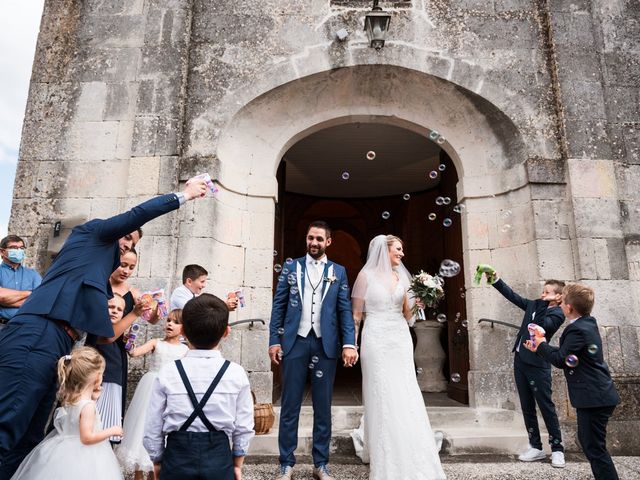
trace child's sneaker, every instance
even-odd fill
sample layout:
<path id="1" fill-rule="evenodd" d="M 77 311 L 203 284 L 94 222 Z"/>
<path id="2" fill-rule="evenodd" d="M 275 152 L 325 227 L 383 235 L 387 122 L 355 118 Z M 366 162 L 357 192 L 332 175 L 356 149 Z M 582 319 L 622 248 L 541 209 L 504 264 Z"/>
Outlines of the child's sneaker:
<path id="1" fill-rule="evenodd" d="M 531 446 L 527 451 L 518 456 L 518 460 L 525 462 L 529 462 L 546 459 L 546 455 L 543 450 L 537 449 Z"/>
<path id="2" fill-rule="evenodd" d="M 551 455 L 551 464 L 553 467 L 560 468 L 564 468 L 566 465 L 564 455 L 565 454 L 561 451 L 554 451 Z"/>

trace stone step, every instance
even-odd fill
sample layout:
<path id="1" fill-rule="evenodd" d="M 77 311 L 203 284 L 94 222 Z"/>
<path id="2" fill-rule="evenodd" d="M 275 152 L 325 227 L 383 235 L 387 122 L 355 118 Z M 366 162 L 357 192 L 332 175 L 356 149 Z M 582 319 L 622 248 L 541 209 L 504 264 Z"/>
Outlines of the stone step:
<path id="1" fill-rule="evenodd" d="M 518 412 L 502 409 L 474 409 L 466 407 L 428 407 L 427 409 L 432 428 L 436 430 L 443 430 L 447 427 L 464 426 L 474 425 L 487 427 L 498 426 L 522 426 L 521 416 Z M 358 428 L 363 410 L 363 406 L 332 406 L 332 425 L 335 430 L 351 429 Z M 311 406 L 303 406 L 300 413 L 299 428 L 311 428 L 313 424 L 313 410 Z M 280 414 L 280 406 L 274 407 L 275 417 L 274 427 L 278 426 Z"/>

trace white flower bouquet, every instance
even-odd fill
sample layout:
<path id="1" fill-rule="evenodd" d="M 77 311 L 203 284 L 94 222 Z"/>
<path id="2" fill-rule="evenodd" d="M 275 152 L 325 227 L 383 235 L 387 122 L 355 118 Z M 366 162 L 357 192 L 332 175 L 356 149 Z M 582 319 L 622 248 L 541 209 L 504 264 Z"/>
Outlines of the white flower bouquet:
<path id="1" fill-rule="evenodd" d="M 411 283 L 409 289 L 414 299 L 416 299 L 416 303 L 413 308 L 413 312 L 417 320 L 426 320 L 423 308 L 418 301 L 425 307 L 432 308 L 436 308 L 439 303 L 444 297 L 444 281 L 439 275 L 431 275 L 423 271 L 421 271 L 412 277 Z"/>

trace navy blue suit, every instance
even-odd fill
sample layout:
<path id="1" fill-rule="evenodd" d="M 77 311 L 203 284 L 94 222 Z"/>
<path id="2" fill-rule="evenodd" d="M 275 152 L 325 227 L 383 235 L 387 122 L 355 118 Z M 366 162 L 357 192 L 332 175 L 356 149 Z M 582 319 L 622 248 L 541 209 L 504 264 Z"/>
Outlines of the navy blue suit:
<path id="1" fill-rule="evenodd" d="M 323 281 L 322 290 L 323 299 L 320 315 L 320 339 L 312 329 L 305 337 L 298 335 L 303 308 L 311 308 L 311 305 L 303 305 L 305 282 L 306 256 L 295 260 L 288 271 L 283 270 L 274 296 L 270 324 L 270 345 L 281 345 L 284 355 L 281 361 L 283 382 L 279 431 L 280 464 L 293 466 L 295 462 L 294 452 L 297 446 L 299 417 L 306 381 L 310 376 L 314 416 L 312 455 L 315 467 L 328 464 L 331 433 L 331 404 L 337 360 L 341 355 L 343 345 L 355 345 L 355 331 L 346 272 L 341 265 L 328 261 L 323 276 L 327 280 L 327 274 L 332 266 L 336 281 Z M 289 275 L 297 276 L 298 291 L 294 293 L 287 281 Z"/>
<path id="2" fill-rule="evenodd" d="M 118 240 L 153 219 L 179 207 L 178 197 L 174 194 L 167 194 L 147 201 L 120 215 L 104 220 L 92 220 L 74 229 L 47 272 L 40 286 L 34 290 L 0 335 L 0 480 L 9 479 L 25 455 L 43 438 L 46 421 L 55 399 L 56 379 L 56 365 L 59 358 L 71 351 L 74 342 L 61 325 L 66 324 L 77 330 L 104 337 L 112 337 L 114 333 L 108 314 L 107 302 L 112 296 L 109 280 L 110 275 L 119 265 L 120 257 Z"/>
<path id="3" fill-rule="evenodd" d="M 587 315 L 576 320 L 566 327 L 560 339 L 560 348 L 551 346 L 546 343 L 541 343 L 536 352 L 539 356 L 564 371 L 571 403 L 576 410 L 578 423 L 578 438 L 583 450 L 591 465 L 592 471 L 596 480 L 617 480 L 618 476 L 612 460 L 606 448 L 606 428 L 608 421 L 620 399 L 603 356 L 602 343 L 595 318 Z M 577 366 L 571 367 L 566 364 L 568 355 L 575 355 L 578 360 Z"/>
<path id="4" fill-rule="evenodd" d="M 538 299 L 533 300 L 524 298 L 513 291 L 506 283 L 499 279 L 493 285 L 505 298 L 525 312 L 516 340 L 512 349 L 514 353 L 514 375 L 525 424 L 529 437 L 529 441 L 532 447 L 542 450 L 542 446 L 536 410 L 536 402 L 540 410 L 549 434 L 549 441 L 552 451 L 564 451 L 559 423 L 555 407 L 552 398 L 551 366 L 547 361 L 522 346 L 523 341 L 529 340 L 528 323 L 536 323 L 545 329 L 547 342 L 551 339 L 564 321 L 564 316 L 559 306 L 549 308 L 549 302 Z"/>

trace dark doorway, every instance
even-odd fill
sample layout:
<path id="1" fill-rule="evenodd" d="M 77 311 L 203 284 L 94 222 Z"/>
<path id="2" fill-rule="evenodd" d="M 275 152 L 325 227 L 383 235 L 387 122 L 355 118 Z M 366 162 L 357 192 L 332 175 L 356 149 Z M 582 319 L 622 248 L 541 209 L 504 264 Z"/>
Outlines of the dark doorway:
<path id="1" fill-rule="evenodd" d="M 306 228 L 311 221 L 321 219 L 327 221 L 333 229 L 333 242 L 327 251 L 329 258 L 346 267 L 351 286 L 366 259 L 369 241 L 378 234 L 395 234 L 405 241 L 405 266 L 413 273 L 424 270 L 430 273 L 438 272 L 441 261 L 446 258 L 457 261 L 463 268 L 460 214 L 452 210 L 456 203 L 457 174 L 449 157 L 433 142 L 413 132 L 388 125 L 374 124 L 350 124 L 324 130 L 301 140 L 287 152 L 278 170 L 279 200 L 276 207 L 275 244 L 276 255 L 274 263 L 282 263 L 286 257 L 296 258 L 304 255 Z M 466 318 L 465 304 L 464 274 L 445 281 L 445 298 L 437 311 L 427 312 L 434 318 L 439 313 L 447 313 L 447 328 L 443 328 L 441 340 L 446 354 L 445 375 L 449 380 L 447 391 L 449 398 L 468 404 L 467 375 L 469 368 L 467 329 L 461 325 Z M 361 372 L 359 367 L 350 369 L 339 367 L 336 377 L 336 387 L 351 393 L 355 402 L 360 403 Z M 354 144 L 345 150 L 335 146 L 345 134 L 345 128 Z M 378 145 L 375 160 L 366 160 L 366 145 Z M 274 398 L 280 395 L 279 370 L 274 369 Z M 436 197 L 448 197 L 451 201 L 445 205 L 436 205 Z M 429 213 L 436 214 L 436 220 L 429 220 Z M 451 220 L 450 227 L 443 224 L 446 218 Z M 430 177 L 430 172 L 438 172 L 435 178 Z M 351 158 L 359 151 L 361 158 Z M 274 292 L 277 277 L 274 273 Z M 342 161 L 334 160 L 341 155 Z M 349 178 L 343 179 L 345 171 Z"/>

